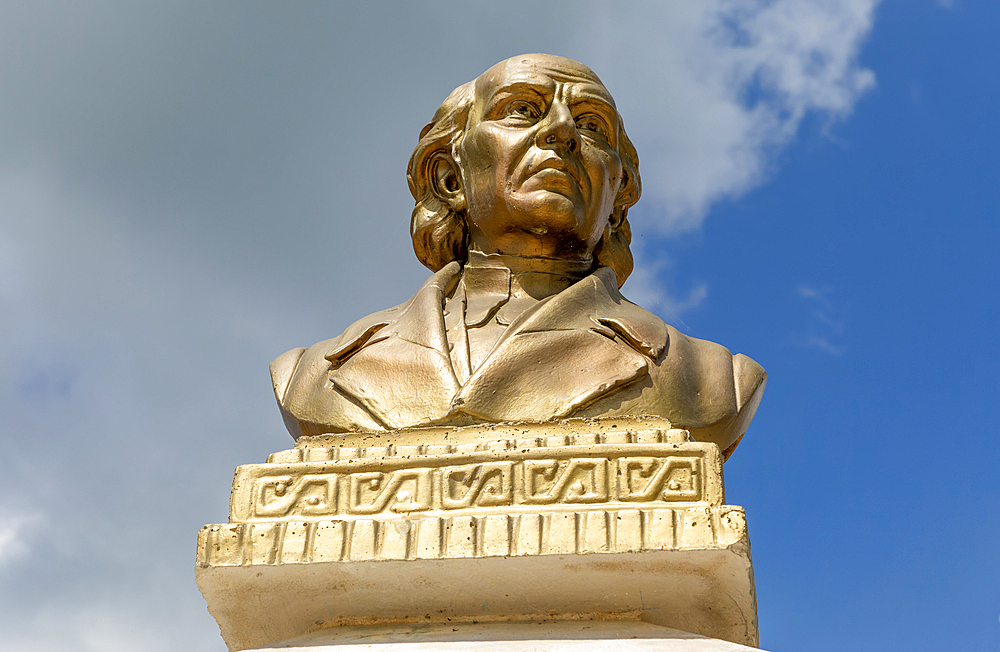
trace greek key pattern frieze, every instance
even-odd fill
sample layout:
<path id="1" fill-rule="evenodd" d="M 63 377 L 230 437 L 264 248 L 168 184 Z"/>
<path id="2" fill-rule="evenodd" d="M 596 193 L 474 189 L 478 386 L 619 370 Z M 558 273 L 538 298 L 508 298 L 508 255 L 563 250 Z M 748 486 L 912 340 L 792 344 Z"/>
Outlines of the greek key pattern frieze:
<path id="1" fill-rule="evenodd" d="M 447 464 L 444 459 L 427 460 L 425 466 L 396 468 L 385 462 L 379 467 L 351 468 L 338 462 L 315 465 L 256 465 L 236 483 L 250 488 L 249 492 L 234 491 L 233 521 L 269 519 L 416 513 L 438 511 L 629 503 L 664 504 L 697 503 L 722 504 L 720 491 L 706 491 L 706 461 L 700 450 L 670 455 L 633 455 L 594 457 L 551 457 L 536 459 L 495 459 L 463 464 Z"/>

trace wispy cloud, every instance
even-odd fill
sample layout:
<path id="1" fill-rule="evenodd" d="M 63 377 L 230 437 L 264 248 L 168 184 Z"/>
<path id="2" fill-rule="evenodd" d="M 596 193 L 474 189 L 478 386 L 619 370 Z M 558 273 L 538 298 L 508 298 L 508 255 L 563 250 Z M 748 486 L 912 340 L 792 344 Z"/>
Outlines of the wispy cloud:
<path id="1" fill-rule="evenodd" d="M 846 347 L 833 345 L 826 337 L 813 334 L 809 334 L 800 342 L 802 346 L 814 348 L 827 353 L 837 356 L 841 355 L 846 351 Z"/>
<path id="2" fill-rule="evenodd" d="M 805 301 L 806 309 L 801 330 L 792 334 L 792 341 L 799 346 L 815 349 L 836 356 L 842 355 L 847 347 L 836 342 L 845 335 L 845 325 L 839 306 L 833 301 L 834 290 L 829 287 L 818 288 L 806 283 L 800 283 L 795 289 L 795 294 Z"/>
<path id="3" fill-rule="evenodd" d="M 698 283 L 686 291 L 683 297 L 676 296 L 669 291 L 661 276 L 671 265 L 670 260 L 662 259 L 655 261 L 645 261 L 639 250 L 637 257 L 636 267 L 623 289 L 626 296 L 632 301 L 658 315 L 667 322 L 683 325 L 682 314 L 702 304 L 708 295 L 708 284 L 704 282 Z"/>

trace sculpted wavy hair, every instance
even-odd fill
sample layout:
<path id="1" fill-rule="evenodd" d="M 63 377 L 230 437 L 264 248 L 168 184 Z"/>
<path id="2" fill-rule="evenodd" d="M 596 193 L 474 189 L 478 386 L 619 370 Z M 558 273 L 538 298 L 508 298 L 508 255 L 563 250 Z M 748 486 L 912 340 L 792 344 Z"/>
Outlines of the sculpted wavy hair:
<path id="1" fill-rule="evenodd" d="M 468 230 L 465 211 L 456 211 L 433 193 L 430 180 L 432 160 L 443 153 L 460 165 L 457 149 L 464 135 L 474 98 L 474 82 L 470 82 L 455 89 L 436 111 L 431 121 L 422 129 L 418 143 L 410 158 L 407 175 L 408 184 L 415 201 L 410 227 L 414 250 L 419 260 L 434 272 L 453 261 L 466 261 L 468 254 Z M 613 210 L 611 224 L 616 226 L 607 231 L 595 251 L 597 264 L 609 267 L 615 272 L 619 288 L 633 271 L 633 257 L 630 250 L 631 232 L 627 217 L 628 209 L 638 201 L 641 191 L 637 152 L 629 139 L 619 115 L 618 152 L 622 163 L 623 179 Z"/>

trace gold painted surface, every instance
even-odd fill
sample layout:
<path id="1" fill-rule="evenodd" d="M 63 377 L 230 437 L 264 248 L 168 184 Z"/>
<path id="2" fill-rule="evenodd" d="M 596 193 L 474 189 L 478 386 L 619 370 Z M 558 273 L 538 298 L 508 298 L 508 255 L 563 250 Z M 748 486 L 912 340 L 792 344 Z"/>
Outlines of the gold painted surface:
<path id="1" fill-rule="evenodd" d="M 687 429 L 697 441 L 716 443 L 727 458 L 749 426 L 767 379 L 758 363 L 710 342 L 688 337 L 624 298 L 618 289 L 633 269 L 627 211 L 641 195 L 638 159 L 610 93 L 594 73 L 576 61 L 533 53 L 504 61 L 452 92 L 422 132 L 409 164 L 408 181 L 415 200 L 411 228 L 415 253 L 434 273 L 409 302 L 359 320 L 338 337 L 280 355 L 270 366 L 274 388 L 287 428 L 294 437 L 506 422 L 543 422 L 576 417 L 652 417 L 673 428 Z"/>
<path id="2" fill-rule="evenodd" d="M 593 72 L 572 60 L 538 54 L 509 58 L 453 92 L 421 133 L 406 175 L 415 201 L 410 230 L 416 255 L 434 273 L 408 302 L 357 321 L 338 337 L 285 353 L 270 364 L 275 395 L 296 447 L 236 470 L 228 524 L 205 526 L 198 536 L 196 579 L 232 651 L 273 642 L 319 627 L 410 619 L 493 618 L 499 621 L 553 614 L 639 617 L 654 623 L 748 645 L 757 645 L 756 596 L 743 508 L 725 505 L 722 464 L 746 432 L 763 392 L 767 374 L 757 363 L 711 342 L 688 337 L 624 298 L 619 289 L 633 269 L 627 211 L 641 195 L 638 159 L 610 94 Z"/>
<path id="3" fill-rule="evenodd" d="M 536 513 L 540 510 L 571 510 L 584 506 L 618 509 L 706 505 L 719 506 L 725 502 L 719 448 L 708 443 L 684 442 L 687 432 L 650 430 L 605 434 L 582 431 L 576 435 L 502 439 L 471 444 L 444 445 L 297 448 L 272 454 L 267 463 L 237 467 L 231 498 L 230 521 L 344 518 L 383 516 L 443 516 Z"/>
<path id="4" fill-rule="evenodd" d="M 334 436 L 300 438 L 294 448 L 270 455 L 266 463 L 239 466 L 234 478 L 229 523 L 205 526 L 198 536 L 196 578 L 229 647 L 235 650 L 349 622 L 376 624 L 400 618 L 439 619 L 488 616 L 500 621 L 556 613 L 638 617 L 665 626 L 750 645 L 757 644 L 756 603 L 744 509 L 725 504 L 721 451 L 714 444 L 693 441 L 687 431 L 659 428 L 656 419 L 616 419 L 576 419 L 550 423 L 484 424 L 460 428 L 435 427 L 408 431 L 356 433 L 346 447 Z"/>
<path id="5" fill-rule="evenodd" d="M 725 550 L 746 539 L 746 520 L 742 507 L 724 505 L 686 508 L 626 509 L 582 508 L 571 511 L 549 511 L 450 516 L 414 516 L 392 518 L 257 520 L 247 522 L 203 526 L 198 536 L 198 567 L 243 566 L 384 560 L 441 559 L 549 555 L 617 553 L 676 550 Z"/>
<path id="6" fill-rule="evenodd" d="M 390 430 L 375 430 L 299 437 L 296 441 L 294 449 L 271 455 L 294 455 L 293 451 L 300 451 L 298 460 L 321 459 L 323 454 L 311 449 L 375 449 L 380 447 L 401 450 L 415 450 L 404 447 L 423 446 L 429 450 L 445 450 L 430 448 L 438 445 L 477 450 L 491 442 L 494 447 L 501 441 L 515 442 L 528 441 L 595 443 L 680 443 L 694 441 L 689 431 L 673 428 L 668 421 L 654 417 L 627 417 L 575 418 L 544 422 L 508 422 L 475 424 L 467 426 L 431 426 Z"/>
<path id="7" fill-rule="evenodd" d="M 206 526 L 199 537 L 199 564 L 203 566 L 357 560 L 357 554 L 367 559 L 415 559 L 560 554 L 727 547 L 747 536 L 741 508 L 725 505 L 721 454 L 715 445 L 691 441 L 686 431 L 647 429 L 602 432 L 579 421 L 489 430 L 505 437 L 461 444 L 349 447 L 310 445 L 272 454 L 266 463 L 238 466 L 233 482 L 229 525 Z M 528 437 L 555 431 L 563 434 Z"/>

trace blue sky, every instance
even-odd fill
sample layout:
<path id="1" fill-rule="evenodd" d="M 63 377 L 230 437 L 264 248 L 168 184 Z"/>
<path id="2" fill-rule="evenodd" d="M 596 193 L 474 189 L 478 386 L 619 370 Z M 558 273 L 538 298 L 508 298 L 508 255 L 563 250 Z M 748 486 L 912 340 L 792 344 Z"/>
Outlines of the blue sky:
<path id="1" fill-rule="evenodd" d="M 231 469 L 291 445 L 271 396 L 266 364 L 284 350 L 335 336 L 355 318 L 407 299 L 428 275 L 410 252 L 405 164 L 420 128 L 449 91 L 505 57 L 540 50 L 577 58 L 596 70 L 614 95 L 639 154 L 645 195 L 630 214 L 640 269 L 623 292 L 689 334 L 750 355 L 769 371 L 768 389 L 750 431 L 726 467 L 727 499 L 747 510 L 756 572 L 762 645 L 767 650 L 1000 650 L 1000 586 L 996 406 L 1000 404 L 997 279 L 1000 241 L 1000 47 L 995 43 L 1000 5 L 981 1 L 707 0 L 658 4 L 510 3 L 502 15 L 484 3 L 387 4 L 9 3 L 0 28 L 0 461 L 0 650 L 224 650 L 192 578 L 197 528 L 226 519 Z"/>
<path id="2" fill-rule="evenodd" d="M 930 3 L 883 3 L 859 61 L 877 74 L 878 86 L 858 102 L 853 115 L 824 134 L 823 123 L 805 124 L 794 144 L 776 158 L 773 179 L 740 199 L 714 207 L 701 232 L 661 246 L 678 260 L 675 275 L 681 287 L 707 279 L 712 290 L 705 304 L 683 315 L 691 329 L 767 361 L 770 384 L 751 431 L 758 437 L 743 445 L 726 468 L 729 499 L 748 505 L 760 606 L 762 645 L 777 650 L 996 650 L 1000 645 L 1000 569 L 993 556 L 1000 534 L 997 430 L 992 414 L 1000 400 L 996 341 L 1000 187 L 998 111 L 1000 107 L 1000 59 L 993 35 L 1000 7 L 959 3 L 947 12 Z"/>

